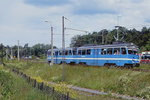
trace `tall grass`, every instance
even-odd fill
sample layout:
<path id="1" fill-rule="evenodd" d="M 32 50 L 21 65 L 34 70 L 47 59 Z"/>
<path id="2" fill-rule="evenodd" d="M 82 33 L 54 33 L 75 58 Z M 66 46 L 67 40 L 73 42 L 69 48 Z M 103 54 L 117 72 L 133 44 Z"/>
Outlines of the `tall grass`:
<path id="1" fill-rule="evenodd" d="M 113 68 L 108 69 L 103 67 L 88 67 L 79 65 L 69 66 L 71 65 L 66 65 L 64 66 L 65 70 L 65 81 L 64 79 L 65 84 L 70 84 L 82 87 L 98 90 L 107 92 L 111 93 L 115 92 L 113 93 L 125 94 L 133 96 L 137 96 L 145 98 L 150 98 L 150 88 L 149 90 L 150 84 L 150 73 L 140 72 L 136 72 L 128 70 L 124 70 Z M 40 63 L 31 63 L 27 65 L 23 62 L 20 63 L 24 63 L 21 67 L 18 63 L 12 64 L 8 64 L 14 67 L 21 68 L 19 69 L 23 71 L 27 74 L 34 77 L 39 77 L 44 80 L 47 81 L 61 82 L 62 80 L 62 66 L 60 65 L 55 65 L 50 67 L 48 64 Z"/>
<path id="2" fill-rule="evenodd" d="M 5 69 L 1 66 L 0 67 L 0 71 L 2 71 L 3 72 L 0 77 L 1 81 L 0 79 L 1 83 L 0 81 L 1 84 L 4 83 L 2 84 L 4 85 L 0 85 L 0 100 L 53 100 L 52 97 L 49 96 L 34 88 L 26 82 L 26 81 Z M 1 91 L 4 90 L 6 91 Z M 6 90 L 7 88 L 7 92 Z M 4 80 L 5 79 L 7 80 Z"/>

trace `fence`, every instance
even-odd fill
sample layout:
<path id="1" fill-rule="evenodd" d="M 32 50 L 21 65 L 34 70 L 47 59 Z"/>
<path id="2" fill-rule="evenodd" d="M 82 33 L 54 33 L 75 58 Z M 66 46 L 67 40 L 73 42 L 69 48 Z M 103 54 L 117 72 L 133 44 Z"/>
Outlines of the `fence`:
<path id="1" fill-rule="evenodd" d="M 42 82 L 37 82 L 37 80 L 35 79 L 33 79 L 29 76 L 25 74 L 17 69 L 13 68 L 12 71 L 13 72 L 22 77 L 30 84 L 35 88 L 36 88 L 49 95 L 53 97 L 54 99 L 55 100 L 76 100 L 70 97 L 69 96 L 69 92 L 66 94 L 61 93 L 57 91 L 56 92 L 54 87 L 51 87 L 46 85 Z"/>

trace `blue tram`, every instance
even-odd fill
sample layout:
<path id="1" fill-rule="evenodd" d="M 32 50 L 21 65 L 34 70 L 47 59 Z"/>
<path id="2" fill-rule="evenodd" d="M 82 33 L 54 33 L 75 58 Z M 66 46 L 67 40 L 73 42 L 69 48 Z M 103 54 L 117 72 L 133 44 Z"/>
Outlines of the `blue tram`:
<path id="1" fill-rule="evenodd" d="M 63 51 L 62 49 L 54 49 L 53 60 L 55 64 L 67 63 L 68 64 L 84 64 L 94 66 L 118 66 L 131 67 L 135 67 L 139 66 L 140 60 L 139 61 L 138 49 L 134 44 L 130 43 L 123 43 L 119 44 L 105 45 L 89 46 L 85 46 L 74 48 L 67 48 Z M 48 50 L 47 59 L 47 60 L 50 64 L 51 60 L 51 50 Z"/>

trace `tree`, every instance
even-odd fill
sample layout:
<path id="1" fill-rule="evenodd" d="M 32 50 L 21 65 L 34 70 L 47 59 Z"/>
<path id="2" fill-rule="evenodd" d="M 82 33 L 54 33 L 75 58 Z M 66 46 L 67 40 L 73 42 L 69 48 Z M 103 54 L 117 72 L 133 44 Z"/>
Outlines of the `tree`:
<path id="1" fill-rule="evenodd" d="M 106 29 L 104 29 L 98 32 L 89 33 L 88 35 L 80 35 L 74 36 L 71 40 L 71 42 L 70 46 L 73 47 L 77 47 L 82 46 L 88 44 L 93 44 L 97 45 L 106 44 L 112 44 L 115 40 L 116 42 L 115 38 L 118 30 L 119 34 L 119 39 L 122 41 L 130 43 L 133 43 L 139 47 L 140 49 L 145 50 L 149 50 L 149 43 L 150 39 L 149 41 L 150 33 L 150 28 L 143 27 L 141 31 L 136 30 L 135 28 L 128 30 L 127 28 L 123 27 L 119 27 L 118 29 L 114 29 L 110 31 L 109 31 Z"/>
<path id="2" fill-rule="evenodd" d="M 3 44 L 0 44 L 0 58 L 1 62 L 0 60 L 1 64 L 5 64 L 3 62 L 3 59 L 5 55 L 4 48 L 5 48 Z"/>

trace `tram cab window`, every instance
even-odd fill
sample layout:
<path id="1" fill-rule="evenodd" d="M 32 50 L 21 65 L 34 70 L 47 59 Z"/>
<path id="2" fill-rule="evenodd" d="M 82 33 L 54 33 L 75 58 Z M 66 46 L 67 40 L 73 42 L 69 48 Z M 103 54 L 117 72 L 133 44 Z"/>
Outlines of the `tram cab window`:
<path id="1" fill-rule="evenodd" d="M 91 50 L 89 49 L 87 49 L 87 55 L 90 55 L 91 54 Z"/>
<path id="2" fill-rule="evenodd" d="M 86 50 L 82 50 L 82 55 L 86 55 Z"/>
<path id="3" fill-rule="evenodd" d="M 137 50 L 128 49 L 128 54 L 137 54 Z"/>
<path id="4" fill-rule="evenodd" d="M 114 48 L 114 55 L 119 55 L 120 53 L 120 48 Z"/>
<path id="5" fill-rule="evenodd" d="M 101 49 L 101 53 L 102 55 L 106 55 L 107 53 L 107 49 Z"/>
<path id="6" fill-rule="evenodd" d="M 137 54 L 139 52 L 137 50 L 133 50 L 133 54 Z"/>
<path id="7" fill-rule="evenodd" d="M 107 54 L 110 55 L 112 54 L 113 49 L 112 48 L 108 48 L 107 50 Z"/>
<path id="8" fill-rule="evenodd" d="M 82 54 L 81 50 L 78 50 L 78 55 L 81 55 Z"/>
<path id="9" fill-rule="evenodd" d="M 121 48 L 121 50 L 122 54 L 126 54 L 126 48 Z"/>
<path id="10" fill-rule="evenodd" d="M 128 54 L 132 54 L 132 50 L 128 50 Z"/>

